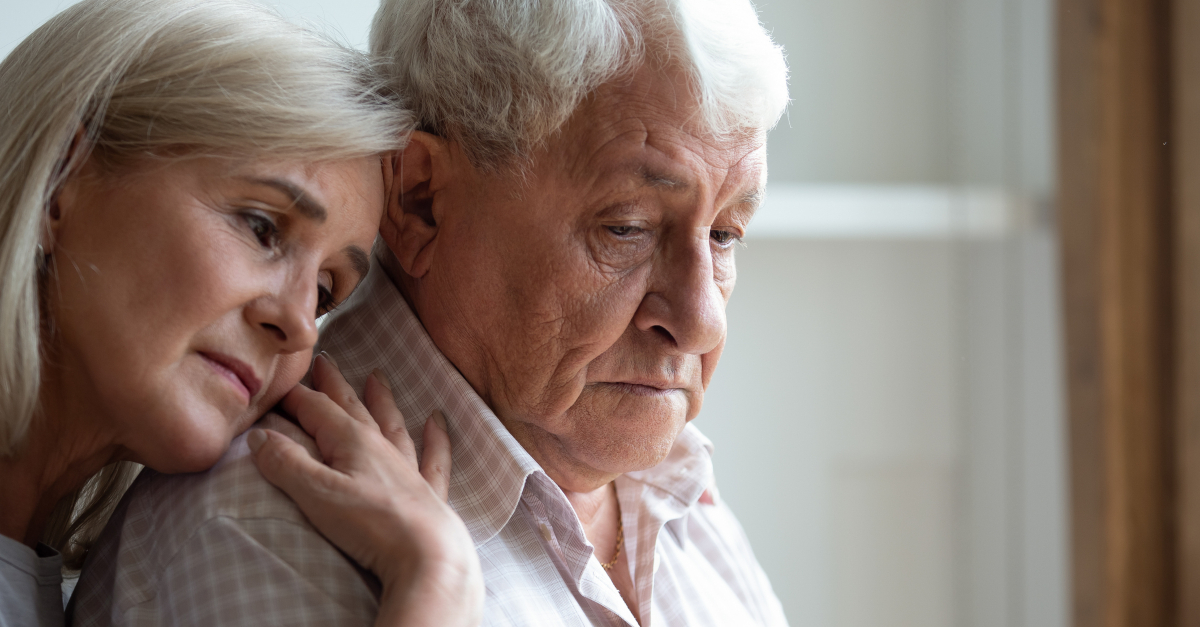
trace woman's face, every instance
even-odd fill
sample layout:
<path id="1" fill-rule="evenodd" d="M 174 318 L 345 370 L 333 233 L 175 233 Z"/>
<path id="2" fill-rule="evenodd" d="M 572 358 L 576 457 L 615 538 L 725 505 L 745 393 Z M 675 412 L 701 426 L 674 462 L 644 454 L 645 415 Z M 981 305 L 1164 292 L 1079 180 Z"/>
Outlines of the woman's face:
<path id="1" fill-rule="evenodd" d="M 51 216 L 55 278 L 47 284 L 48 307 L 56 328 L 49 339 L 56 387 L 65 406 L 82 407 L 99 420 L 126 457 L 166 473 L 205 470 L 219 459 L 231 441 L 301 379 L 309 364 L 317 333 L 315 318 L 346 298 L 363 277 L 384 204 L 384 173 L 378 157 L 316 165 L 286 162 L 236 162 L 208 157 L 172 162 L 145 160 L 111 175 L 92 160 L 68 181 Z"/>

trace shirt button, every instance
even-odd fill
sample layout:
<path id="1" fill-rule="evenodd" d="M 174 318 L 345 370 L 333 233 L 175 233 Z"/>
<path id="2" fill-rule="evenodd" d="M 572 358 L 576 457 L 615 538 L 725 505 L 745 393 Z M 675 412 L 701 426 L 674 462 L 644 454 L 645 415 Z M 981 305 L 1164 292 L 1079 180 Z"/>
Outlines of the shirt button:
<path id="1" fill-rule="evenodd" d="M 546 542 L 550 542 L 552 539 L 552 533 L 550 528 L 544 523 L 539 524 L 540 530 L 542 536 Z"/>

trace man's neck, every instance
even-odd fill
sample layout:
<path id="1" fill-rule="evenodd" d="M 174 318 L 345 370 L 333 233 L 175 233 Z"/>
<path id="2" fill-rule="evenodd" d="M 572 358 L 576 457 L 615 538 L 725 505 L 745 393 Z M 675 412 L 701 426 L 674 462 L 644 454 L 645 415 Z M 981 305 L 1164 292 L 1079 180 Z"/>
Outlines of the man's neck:
<path id="1" fill-rule="evenodd" d="M 374 254 L 381 268 L 397 289 L 413 314 L 420 320 L 420 315 L 412 294 L 415 289 L 415 282 L 405 271 L 396 256 L 385 246 L 377 248 Z"/>
<path id="2" fill-rule="evenodd" d="M 616 499 L 614 485 L 610 483 L 588 492 L 576 492 L 564 490 L 565 495 L 575 511 L 585 529 L 592 525 L 602 511 L 606 509 L 605 505 L 609 504 Z"/>
<path id="3" fill-rule="evenodd" d="M 596 558 L 603 564 L 611 564 L 611 568 L 605 569 L 626 605 L 639 623 L 641 619 L 636 591 L 631 572 L 629 555 L 620 549 L 625 544 L 622 538 L 621 511 L 614 483 L 608 483 L 597 489 L 587 492 L 563 491 L 578 516 L 586 536 L 595 548 Z"/>

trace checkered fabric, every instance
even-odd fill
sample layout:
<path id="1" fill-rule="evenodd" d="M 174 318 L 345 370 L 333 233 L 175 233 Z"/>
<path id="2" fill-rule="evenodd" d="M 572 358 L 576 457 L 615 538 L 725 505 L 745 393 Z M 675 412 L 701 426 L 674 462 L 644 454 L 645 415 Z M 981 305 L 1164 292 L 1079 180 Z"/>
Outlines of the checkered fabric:
<path id="1" fill-rule="evenodd" d="M 204 474 L 169 477 L 147 472 L 130 493 L 93 555 L 76 592 L 75 623 L 83 625 L 153 625 L 371 624 L 376 602 L 374 581 L 316 533 L 286 496 L 262 480 L 249 460 L 243 435 L 215 468 Z M 440 353 L 383 268 L 376 262 L 363 285 L 324 327 L 320 348 L 330 353 L 355 389 L 361 390 L 367 376 L 376 366 L 386 372 L 419 450 L 424 419 L 436 408 L 446 415 L 453 447 L 450 505 L 462 516 L 478 549 L 487 589 L 484 625 L 636 625 L 634 618 L 597 559 L 566 496 L 511 435 L 450 362 Z M 719 498 L 700 499 L 705 492 L 714 495 L 710 442 L 689 424 L 664 462 L 649 470 L 626 474 L 615 481 L 642 625 L 787 625 L 782 610 L 735 517 Z M 312 446 L 310 441 L 287 421 L 268 415 L 266 424 Z"/>

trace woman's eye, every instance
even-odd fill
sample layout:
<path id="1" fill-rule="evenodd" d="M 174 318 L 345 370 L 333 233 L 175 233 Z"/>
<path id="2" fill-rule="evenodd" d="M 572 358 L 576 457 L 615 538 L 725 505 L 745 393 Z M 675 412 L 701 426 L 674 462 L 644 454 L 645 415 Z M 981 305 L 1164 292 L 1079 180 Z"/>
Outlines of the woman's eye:
<path id="1" fill-rule="evenodd" d="M 322 285 L 318 285 L 318 300 L 316 314 L 318 318 L 329 313 L 335 308 L 337 304 L 330 289 Z"/>
<path id="2" fill-rule="evenodd" d="M 262 247 L 274 249 L 278 244 L 279 238 L 279 230 L 276 224 L 272 220 L 267 217 L 255 212 L 248 212 L 241 215 L 250 231 Z"/>
<path id="3" fill-rule="evenodd" d="M 612 225 L 606 227 L 612 234 L 622 238 L 630 237 L 639 233 L 643 230 L 637 226 L 627 225 Z"/>
<path id="4" fill-rule="evenodd" d="M 735 233 L 728 231 L 714 229 L 710 231 L 710 237 L 720 246 L 725 247 L 740 239 Z"/>

